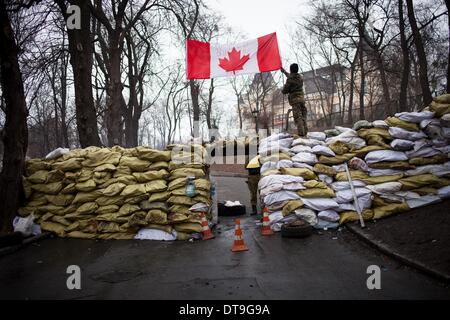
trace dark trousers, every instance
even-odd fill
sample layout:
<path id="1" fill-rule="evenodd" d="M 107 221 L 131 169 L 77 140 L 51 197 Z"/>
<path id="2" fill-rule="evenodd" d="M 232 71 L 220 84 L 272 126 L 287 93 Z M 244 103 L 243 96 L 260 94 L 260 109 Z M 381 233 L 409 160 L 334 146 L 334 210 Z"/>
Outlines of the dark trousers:
<path id="1" fill-rule="evenodd" d="M 299 137 L 300 136 L 306 136 L 307 132 L 307 120 L 306 122 L 307 116 L 307 110 L 304 102 L 300 102 L 292 105 L 293 116 L 297 127 Z"/>

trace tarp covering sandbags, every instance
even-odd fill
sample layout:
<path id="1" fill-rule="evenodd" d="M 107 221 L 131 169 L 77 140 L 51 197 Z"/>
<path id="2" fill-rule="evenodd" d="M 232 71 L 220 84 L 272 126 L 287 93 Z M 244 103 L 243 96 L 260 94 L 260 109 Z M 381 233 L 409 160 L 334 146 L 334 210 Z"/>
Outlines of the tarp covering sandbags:
<path id="1" fill-rule="evenodd" d="M 161 151 L 143 147 L 127 149 L 116 146 L 111 148 L 90 147 L 83 149 L 70 150 L 63 149 L 54 152 L 44 159 L 33 159 L 26 162 L 26 175 L 22 178 L 27 201 L 19 211 L 19 216 L 27 216 L 32 213 L 43 230 L 54 232 L 61 237 L 68 237 L 92 239 L 133 239 L 138 234 L 137 238 L 146 239 L 150 236 L 160 236 L 157 232 L 144 232 L 148 230 L 158 230 L 168 234 L 160 239 L 189 239 L 193 233 L 201 232 L 200 212 L 208 212 L 211 204 L 207 174 L 208 169 L 203 158 L 194 157 L 197 162 L 193 163 L 187 160 L 194 158 L 189 146 L 177 146 L 180 151 L 176 154 L 170 150 Z M 185 195 L 186 186 L 191 175 L 195 180 L 195 193 L 189 196 Z M 202 155 L 205 151 L 201 146 L 196 148 Z"/>
<path id="2" fill-rule="evenodd" d="M 285 133 L 275 134 L 260 141 L 261 169 L 262 178 L 259 183 L 259 190 L 262 203 L 269 211 L 269 219 L 273 231 L 279 231 L 283 224 L 300 218 L 319 228 L 332 228 L 346 222 L 360 220 L 354 198 L 355 193 L 364 220 L 378 219 L 419 207 L 438 202 L 450 196 L 450 107 L 450 94 L 435 98 L 432 104 L 420 112 L 401 112 L 385 119 L 369 122 L 365 120 L 356 122 L 352 128 L 337 127 L 323 132 L 309 132 L 306 137 L 295 137 Z M 351 188 L 345 166 L 348 166 L 354 189 L 354 193 Z"/>

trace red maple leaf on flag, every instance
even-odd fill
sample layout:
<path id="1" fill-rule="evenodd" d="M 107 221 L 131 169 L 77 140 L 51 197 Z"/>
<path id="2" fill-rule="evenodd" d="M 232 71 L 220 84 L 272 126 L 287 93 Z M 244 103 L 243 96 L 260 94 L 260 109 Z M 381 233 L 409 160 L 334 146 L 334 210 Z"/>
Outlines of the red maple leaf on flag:
<path id="1" fill-rule="evenodd" d="M 228 72 L 232 71 L 243 70 L 243 67 L 246 62 L 250 59 L 248 54 L 241 57 L 241 54 L 239 50 L 238 52 L 234 46 L 230 52 L 228 52 L 228 60 L 226 57 L 222 58 L 219 58 L 219 66 L 223 69 Z"/>

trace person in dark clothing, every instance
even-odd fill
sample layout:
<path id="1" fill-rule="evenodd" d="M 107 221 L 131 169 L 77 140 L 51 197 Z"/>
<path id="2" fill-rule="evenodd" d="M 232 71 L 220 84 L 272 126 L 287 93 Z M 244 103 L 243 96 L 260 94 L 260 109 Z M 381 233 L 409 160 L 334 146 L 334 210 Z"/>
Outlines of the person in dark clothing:
<path id="1" fill-rule="evenodd" d="M 288 94 L 288 101 L 292 108 L 294 120 L 296 124 L 299 136 L 306 136 L 307 132 L 307 111 L 305 105 L 303 86 L 303 79 L 302 75 L 298 73 L 298 65 L 295 63 L 290 65 L 290 73 L 289 73 L 281 67 L 281 71 L 286 75 L 287 79 L 282 91 L 283 94 Z"/>

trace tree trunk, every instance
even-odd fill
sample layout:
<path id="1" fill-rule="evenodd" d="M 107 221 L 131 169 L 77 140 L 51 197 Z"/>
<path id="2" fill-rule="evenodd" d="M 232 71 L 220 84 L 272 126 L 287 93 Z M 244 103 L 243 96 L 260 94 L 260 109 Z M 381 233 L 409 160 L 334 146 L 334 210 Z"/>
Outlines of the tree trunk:
<path id="1" fill-rule="evenodd" d="M 428 106 L 432 101 L 432 97 L 431 92 L 429 86 L 426 54 L 425 51 L 421 35 L 417 25 L 417 23 L 414 12 L 413 1 L 411 0 L 406 0 L 407 5 L 408 17 L 412 32 L 414 42 L 418 57 L 419 63 L 419 75 L 420 83 L 422 91 L 422 98 L 424 106 Z"/>
<path id="2" fill-rule="evenodd" d="M 360 38 L 359 49 L 359 57 L 360 71 L 360 75 L 361 79 L 360 79 L 359 108 L 359 120 L 361 120 L 365 119 L 364 107 L 365 87 L 365 76 L 364 59 L 363 40 L 364 39 Z"/>
<path id="3" fill-rule="evenodd" d="M 447 15 L 448 24 L 449 42 L 449 46 L 448 59 L 447 64 L 448 62 L 447 71 L 447 79 L 446 92 L 449 93 L 450 93 L 450 16 Z M 448 14 L 450 11 L 450 0 L 445 0 L 445 2 L 447 9 Z"/>
<path id="4" fill-rule="evenodd" d="M 211 130 L 212 128 L 211 116 L 212 108 L 212 104 L 214 89 L 214 79 L 211 79 L 210 81 L 210 85 L 208 99 L 208 103 L 206 113 L 206 120 L 208 129 Z"/>
<path id="5" fill-rule="evenodd" d="M 20 201 L 23 194 L 22 181 L 22 177 L 24 170 L 24 163 L 26 155 L 28 141 L 27 122 L 27 113 L 23 84 L 17 56 L 19 50 L 16 43 L 4 0 L 0 0 L 0 62 L 2 93 L 5 102 L 6 118 L 2 136 L 4 146 L 3 165 L 0 175 L 0 218 L 0 232 L 9 232 L 13 230 L 12 221 L 20 205 Z"/>
<path id="6" fill-rule="evenodd" d="M 409 79 L 410 69 L 410 63 L 408 46 L 405 33 L 405 23 L 403 11 L 403 0 L 398 1 L 399 22 L 400 34 L 400 38 L 402 53 L 402 70 L 400 92 L 399 97 L 398 110 L 399 112 L 407 110 L 407 91 Z"/>
<path id="7" fill-rule="evenodd" d="M 358 50 L 355 55 L 354 59 L 351 65 L 350 72 L 350 90 L 349 97 L 348 116 L 348 121 L 350 124 L 353 123 L 353 113 L 352 115 L 353 110 L 354 92 L 355 85 L 355 81 L 354 79 L 356 62 L 357 60 L 359 55 Z"/>
<path id="8" fill-rule="evenodd" d="M 239 121 L 239 134 L 241 134 L 242 130 L 243 123 L 242 116 L 242 112 L 240 104 L 241 99 L 240 98 L 240 94 L 236 94 L 237 102 L 238 113 Z"/>
<path id="9" fill-rule="evenodd" d="M 76 111 L 76 118 L 78 134 L 81 147 L 96 146 L 101 146 L 97 124 L 96 112 L 92 92 L 92 79 L 93 47 L 90 29 L 91 15 L 89 7 L 89 0 L 73 0 L 71 3 L 80 7 L 81 19 L 81 29 L 67 29 L 70 55 L 70 62 L 73 70 L 74 78 L 75 99 Z M 68 17 L 66 13 L 67 8 L 63 0 L 55 0 L 59 7 L 64 17 Z"/>
<path id="10" fill-rule="evenodd" d="M 191 95 L 192 104 L 193 116 L 193 137 L 198 139 L 199 135 L 199 127 L 200 117 L 199 96 L 199 86 L 194 80 L 190 80 L 189 83 Z"/>

